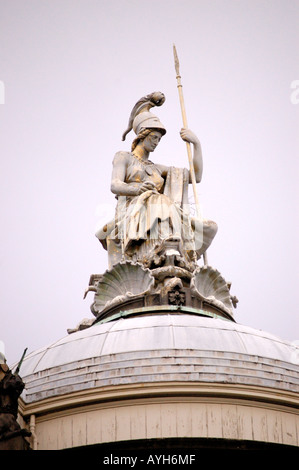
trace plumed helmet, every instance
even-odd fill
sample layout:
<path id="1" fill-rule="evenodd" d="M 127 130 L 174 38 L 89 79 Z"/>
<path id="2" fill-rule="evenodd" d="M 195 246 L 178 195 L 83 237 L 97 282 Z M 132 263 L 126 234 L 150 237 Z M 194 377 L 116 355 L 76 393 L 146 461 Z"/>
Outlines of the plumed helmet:
<path id="1" fill-rule="evenodd" d="M 166 133 L 166 129 L 157 116 L 153 115 L 149 110 L 151 108 L 155 106 L 161 106 L 165 101 L 165 95 L 160 92 L 154 92 L 150 94 L 145 96 L 138 101 L 133 108 L 129 119 L 128 126 L 125 132 L 123 133 L 122 140 L 125 140 L 127 134 L 133 129 L 137 136 L 143 129 L 156 129 L 160 131 L 163 135 Z"/>

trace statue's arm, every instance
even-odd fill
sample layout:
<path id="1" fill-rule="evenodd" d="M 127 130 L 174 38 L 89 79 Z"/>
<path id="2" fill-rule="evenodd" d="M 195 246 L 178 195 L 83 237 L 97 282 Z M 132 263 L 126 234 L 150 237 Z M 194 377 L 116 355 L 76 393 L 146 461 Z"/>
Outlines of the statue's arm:
<path id="1" fill-rule="evenodd" d="M 193 144 L 193 164 L 196 182 L 196 184 L 200 182 L 202 178 L 203 168 L 203 163 L 201 145 L 199 140 L 195 134 L 189 129 L 181 129 L 181 130 L 180 134 L 182 139 L 185 141 Z M 189 173 L 189 183 L 192 183 L 190 172 Z"/>
<path id="2" fill-rule="evenodd" d="M 127 155 L 123 152 L 118 152 L 115 156 L 113 160 L 113 166 L 111 182 L 111 192 L 119 196 L 130 196 L 134 195 L 134 188 L 126 183 L 125 183 L 127 164 Z"/>
<path id="3" fill-rule="evenodd" d="M 189 129 L 181 129 L 180 135 L 183 140 L 193 144 L 193 162 L 196 184 L 200 182 L 202 178 L 203 168 L 203 163 L 201 145 L 199 140 L 195 134 Z M 157 166 L 160 172 L 162 177 L 166 178 L 169 167 L 160 164 L 155 166 Z M 189 172 L 189 182 L 191 185 L 192 181 L 190 171 Z"/>
<path id="4" fill-rule="evenodd" d="M 159 171 L 162 177 L 165 178 L 167 177 L 167 174 L 169 170 L 169 167 L 164 165 L 158 164 L 155 165 L 156 167 Z"/>
<path id="5" fill-rule="evenodd" d="M 127 183 L 125 181 L 128 162 L 128 154 L 125 152 L 118 152 L 115 156 L 113 162 L 113 166 L 111 182 L 111 191 L 118 196 L 136 196 L 148 190 L 154 189 L 155 185 L 149 181 L 145 182 Z"/>

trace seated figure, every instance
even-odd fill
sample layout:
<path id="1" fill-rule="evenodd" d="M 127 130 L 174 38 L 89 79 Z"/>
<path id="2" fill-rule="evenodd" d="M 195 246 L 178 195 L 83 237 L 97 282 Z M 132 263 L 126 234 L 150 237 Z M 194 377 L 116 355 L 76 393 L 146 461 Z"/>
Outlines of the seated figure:
<path id="1" fill-rule="evenodd" d="M 121 151 L 116 153 L 113 162 L 113 169 L 111 183 L 111 191 L 116 195 L 117 203 L 114 219 L 97 231 L 96 235 L 108 253 L 109 268 L 123 260 L 137 261 L 146 265 L 151 257 L 165 241 L 175 241 L 181 257 L 185 260 L 186 264 L 195 263 L 205 252 L 211 243 L 217 231 L 217 226 L 215 222 L 191 217 L 188 199 L 188 185 L 192 182 L 189 170 L 185 168 L 177 168 L 154 163 L 149 158 L 151 153 L 155 150 L 166 130 L 164 126 L 157 117 L 148 110 L 152 107 L 162 105 L 165 100 L 163 93 L 157 92 L 143 98 L 137 102 L 132 111 L 127 130 L 124 134 L 123 139 L 132 128 L 136 135 L 129 152 Z M 181 129 L 180 135 L 183 140 L 193 145 L 193 163 L 195 176 L 197 184 L 201 181 L 203 168 L 201 146 L 197 137 L 190 129 Z"/>

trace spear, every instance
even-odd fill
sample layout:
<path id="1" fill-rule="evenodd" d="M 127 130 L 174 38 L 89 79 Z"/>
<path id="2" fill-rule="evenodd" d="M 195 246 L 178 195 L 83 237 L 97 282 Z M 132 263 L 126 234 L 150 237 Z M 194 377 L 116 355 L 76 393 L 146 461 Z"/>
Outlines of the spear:
<path id="1" fill-rule="evenodd" d="M 26 354 L 28 348 L 25 348 L 25 349 L 21 358 L 18 364 L 14 374 L 17 375 L 19 372 L 23 361 Z"/>
<path id="2" fill-rule="evenodd" d="M 177 85 L 178 90 L 182 115 L 183 124 L 184 128 L 188 128 L 187 119 L 184 100 L 181 80 L 180 69 L 179 71 L 180 66 L 176 49 L 175 45 L 173 45 L 173 49 L 175 66 Z M 191 146 L 189 142 L 186 142 L 188 158 L 189 162 L 189 167 L 194 196 L 196 208 L 196 213 L 198 220 L 202 220 L 196 187 L 196 181 L 193 162 L 192 155 Z M 204 264 L 207 265 L 207 258 L 206 253 L 203 254 Z"/>

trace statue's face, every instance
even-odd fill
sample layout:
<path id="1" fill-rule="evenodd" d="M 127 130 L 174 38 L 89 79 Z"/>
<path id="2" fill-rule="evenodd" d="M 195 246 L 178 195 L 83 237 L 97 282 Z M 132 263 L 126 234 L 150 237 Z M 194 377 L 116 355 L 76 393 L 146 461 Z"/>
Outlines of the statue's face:
<path id="1" fill-rule="evenodd" d="M 152 131 L 143 141 L 143 145 L 145 150 L 149 152 L 153 152 L 159 143 L 162 137 L 162 135 L 161 133 L 157 131 Z"/>

